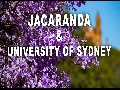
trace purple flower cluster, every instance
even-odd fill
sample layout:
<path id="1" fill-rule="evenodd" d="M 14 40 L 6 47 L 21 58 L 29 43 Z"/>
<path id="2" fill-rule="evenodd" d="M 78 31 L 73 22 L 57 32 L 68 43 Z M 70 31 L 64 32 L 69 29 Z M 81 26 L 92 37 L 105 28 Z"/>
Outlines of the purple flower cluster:
<path id="1" fill-rule="evenodd" d="M 29 60 L 29 58 L 15 57 L 11 57 L 13 58 L 9 60 L 12 60 L 11 64 L 5 66 L 4 70 L 2 74 L 3 76 L 2 81 L 6 82 L 8 88 L 18 87 L 29 88 L 56 88 L 54 87 L 59 88 L 63 87 L 61 88 L 67 87 L 68 83 L 70 83 L 70 79 L 64 71 L 62 72 L 61 72 L 51 64 L 50 65 L 45 67 L 41 70 L 37 71 L 38 67 L 37 69 L 38 64 L 34 61 L 36 60 L 31 60 L 33 64 L 28 64 Z"/>
<path id="2" fill-rule="evenodd" d="M 33 15 L 37 14 L 39 15 L 46 14 L 48 15 L 52 13 L 58 13 L 63 14 L 65 13 L 61 6 L 65 5 L 66 9 L 67 9 L 71 8 L 76 11 L 74 7 L 75 3 L 79 8 L 81 5 L 86 3 L 83 1 L 53 1 L 55 2 L 49 1 L 11 1 L 8 3 L 10 8 L 5 10 L 7 11 L 3 14 L 1 18 L 0 18 L 3 23 L 7 23 L 8 21 L 16 26 L 16 30 L 17 28 L 20 32 L 20 35 L 13 35 L 11 40 L 15 40 L 17 37 L 17 42 L 13 45 L 24 46 L 49 46 L 53 45 L 56 46 L 60 46 L 59 53 L 59 57 L 55 56 L 56 55 L 51 56 L 47 56 L 21 57 L 9 57 L 8 60 L 10 63 L 6 65 L 4 65 L 4 67 L 2 71 L 2 76 L 1 81 L 5 83 L 6 87 L 11 88 L 16 87 L 35 88 L 64 88 L 69 87 L 71 80 L 68 76 L 64 71 L 59 71 L 57 68 L 59 61 L 58 63 L 58 58 L 63 59 L 67 58 L 63 55 L 62 47 L 67 46 L 71 45 L 74 46 L 73 52 L 72 54 L 72 58 L 76 58 L 76 61 L 73 62 L 77 65 L 80 61 L 82 64 L 82 68 L 89 67 L 90 67 L 90 63 L 93 63 L 94 65 L 98 65 L 99 63 L 96 58 L 97 57 L 91 56 L 78 56 L 76 55 L 77 51 L 76 47 L 80 45 L 80 44 L 77 39 L 72 36 L 72 33 L 75 29 L 75 27 L 72 27 L 72 31 L 71 32 L 71 27 L 65 26 L 59 27 L 61 26 L 51 26 L 47 27 L 41 26 L 36 26 L 30 27 L 26 24 L 30 19 L 30 15 L 33 14 Z M 57 34 L 57 30 L 59 30 L 63 33 L 61 35 L 62 37 L 62 41 L 57 42 L 56 38 Z M 11 35 L 6 34 L 6 36 L 10 39 L 11 39 Z"/>

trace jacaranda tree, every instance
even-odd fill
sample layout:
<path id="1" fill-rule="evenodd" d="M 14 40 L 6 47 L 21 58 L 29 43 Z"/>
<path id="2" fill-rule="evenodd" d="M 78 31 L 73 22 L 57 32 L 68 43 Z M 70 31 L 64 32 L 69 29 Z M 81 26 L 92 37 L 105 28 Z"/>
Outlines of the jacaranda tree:
<path id="1" fill-rule="evenodd" d="M 96 57 L 94 56 L 77 56 L 76 54 L 77 52 L 76 47 L 80 45 L 82 45 L 78 42 L 77 38 L 73 37 L 72 32 L 74 32 L 74 30 L 76 30 L 75 26 L 70 27 L 66 26 L 36 26 L 30 27 L 28 26 L 28 22 L 30 19 L 31 14 L 33 15 L 38 14 L 40 17 L 43 13 L 48 15 L 58 13 L 62 15 L 66 13 L 64 11 L 61 6 L 65 6 L 65 9 L 69 9 L 71 8 L 76 11 L 76 8 L 73 6 L 76 5 L 80 8 L 81 4 L 85 4 L 85 1 L 1 1 L 0 4 L 0 30 L 1 32 L 0 37 L 3 38 L 0 42 L 1 42 L 0 47 L 0 58 L 2 62 L 3 67 L 2 68 L 1 74 L 1 78 L 0 82 L 2 87 L 12 88 L 16 87 L 35 88 L 64 88 L 68 87 L 71 82 L 71 80 L 68 76 L 64 71 L 60 71 L 57 67 L 59 63 L 59 59 L 62 60 L 66 58 L 62 53 L 62 49 L 65 45 L 69 46 L 70 45 L 74 46 L 74 51 L 72 54 L 71 58 L 76 59 L 73 64 L 77 64 L 82 63 L 81 67 L 85 69 L 85 67 L 90 67 L 90 63 L 92 63 L 97 66 L 99 63 Z M 6 55 L 7 51 L 6 47 L 11 46 L 50 46 L 52 45 L 56 46 L 60 46 L 59 52 L 59 56 L 55 56 L 55 54 L 52 56 L 35 56 L 33 57 L 27 56 L 28 57 L 14 56 L 9 57 Z M 63 40 L 59 42 L 56 40 L 57 30 L 61 30 L 62 34 Z M 83 42 L 83 43 L 87 41 L 85 39 L 81 41 Z M 49 18 L 48 16 L 47 19 Z"/>

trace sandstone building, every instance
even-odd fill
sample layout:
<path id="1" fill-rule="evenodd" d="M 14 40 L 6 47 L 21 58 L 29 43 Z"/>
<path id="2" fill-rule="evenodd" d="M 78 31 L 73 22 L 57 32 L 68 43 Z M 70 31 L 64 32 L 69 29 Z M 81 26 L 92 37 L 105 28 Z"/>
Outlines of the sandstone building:
<path id="1" fill-rule="evenodd" d="M 83 26 L 82 28 L 85 32 L 85 37 L 87 38 L 91 38 L 92 42 L 97 46 L 100 46 L 101 44 L 101 21 L 99 13 L 97 13 L 96 20 L 96 26 L 95 27 L 91 27 Z"/>

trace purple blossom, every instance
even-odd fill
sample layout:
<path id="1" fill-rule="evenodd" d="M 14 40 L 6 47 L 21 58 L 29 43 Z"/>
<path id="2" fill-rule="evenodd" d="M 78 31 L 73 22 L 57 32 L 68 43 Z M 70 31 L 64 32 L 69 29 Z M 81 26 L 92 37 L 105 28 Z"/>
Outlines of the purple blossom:
<path id="1" fill-rule="evenodd" d="M 63 27 L 57 26 L 46 27 L 40 26 L 36 26 L 30 27 L 27 25 L 27 21 L 30 20 L 30 15 L 33 14 L 39 14 L 37 15 L 45 14 L 49 15 L 49 14 L 54 12 L 57 13 L 64 14 L 64 10 L 60 7 L 65 4 L 67 9 L 71 7 L 76 11 L 76 8 L 74 7 L 75 3 L 79 8 L 81 5 L 86 3 L 83 1 L 53 1 L 55 2 L 49 1 L 9 1 L 11 2 L 5 2 L 5 6 L 9 3 L 9 7 L 11 7 L 11 9 L 7 8 L 5 13 L 0 17 L 2 23 L 7 23 L 8 20 L 11 23 L 16 25 L 17 29 L 21 32 L 19 36 L 12 36 L 12 41 L 13 40 L 18 39 L 15 45 L 24 46 L 49 46 L 53 45 L 56 46 L 60 46 L 59 55 L 60 59 L 67 58 L 63 55 L 62 50 L 62 48 L 67 45 L 67 46 L 71 45 L 74 46 L 73 50 L 73 54 L 75 54 L 71 56 L 76 59 L 75 64 L 82 62 L 82 68 L 89 67 L 90 63 L 92 63 L 95 65 L 99 65 L 99 63 L 96 58 L 97 57 L 91 56 L 93 57 L 87 56 L 76 56 L 77 51 L 76 47 L 80 45 L 77 39 L 72 36 L 72 32 L 70 31 L 70 27 L 66 26 L 61 26 Z M 71 82 L 71 80 L 68 76 L 64 71 L 60 71 L 57 69 L 58 63 L 58 57 L 54 55 L 52 56 L 45 56 L 25 57 L 9 57 L 8 59 L 11 63 L 4 65 L 3 71 L 2 73 L 2 77 L 1 81 L 4 82 L 7 88 L 20 87 L 35 88 L 64 88 L 68 87 Z M 58 29 L 62 32 L 61 36 L 63 37 L 63 40 L 59 42 L 56 39 L 57 33 L 56 35 Z M 73 25 L 72 30 L 73 31 L 76 29 Z M 9 40 L 11 38 L 10 36 L 6 34 Z M 85 39 L 82 41 L 84 43 L 88 41 Z M 68 7 L 68 3 L 73 4 L 69 6 Z M 0 2 L 1 5 L 3 3 L 1 2 Z"/>
<path id="2" fill-rule="evenodd" d="M 87 41 L 85 37 L 83 40 L 80 40 L 84 43 L 88 42 Z"/>

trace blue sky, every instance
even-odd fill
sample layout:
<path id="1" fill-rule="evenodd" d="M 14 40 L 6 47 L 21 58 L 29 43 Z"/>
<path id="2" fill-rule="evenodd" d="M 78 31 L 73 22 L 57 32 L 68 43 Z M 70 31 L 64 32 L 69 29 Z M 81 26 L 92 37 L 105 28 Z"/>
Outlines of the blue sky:
<path id="1" fill-rule="evenodd" d="M 105 45 L 106 38 L 108 38 L 109 45 L 118 49 L 120 49 L 120 1 L 86 1 L 86 5 L 81 5 L 81 7 L 74 6 L 78 9 L 77 10 L 76 12 L 72 11 L 69 12 L 72 13 L 77 13 L 75 14 L 82 13 L 80 14 L 85 13 L 90 15 L 91 24 L 94 28 L 96 22 L 95 21 L 97 12 L 99 12 L 101 18 L 101 22 L 102 38 L 102 44 Z"/>

